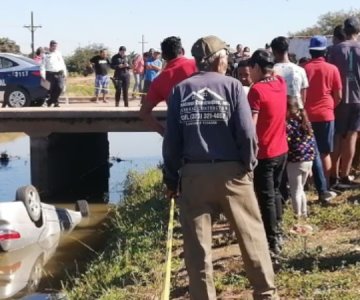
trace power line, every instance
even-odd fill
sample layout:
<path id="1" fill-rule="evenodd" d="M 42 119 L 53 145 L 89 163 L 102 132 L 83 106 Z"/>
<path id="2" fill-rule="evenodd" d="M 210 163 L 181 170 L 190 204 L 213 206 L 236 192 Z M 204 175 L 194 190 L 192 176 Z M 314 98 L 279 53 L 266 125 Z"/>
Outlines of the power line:
<path id="1" fill-rule="evenodd" d="M 34 25 L 33 11 L 32 13 L 31 11 L 31 25 L 25 25 L 22 27 L 29 29 L 31 33 L 31 46 L 32 52 L 32 56 L 33 58 L 35 53 L 34 38 L 34 34 L 35 30 L 43 27 L 40 25 Z"/>

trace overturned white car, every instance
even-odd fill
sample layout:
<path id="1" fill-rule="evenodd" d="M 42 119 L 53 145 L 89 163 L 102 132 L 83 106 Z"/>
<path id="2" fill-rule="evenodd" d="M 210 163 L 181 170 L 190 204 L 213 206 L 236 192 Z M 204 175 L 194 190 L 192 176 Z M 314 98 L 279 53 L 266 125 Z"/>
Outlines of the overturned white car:
<path id="1" fill-rule="evenodd" d="M 58 234 L 62 231 L 68 231 L 73 229 L 80 222 L 83 217 L 89 216 L 89 208 L 88 203 L 84 200 L 77 200 L 75 207 L 76 211 L 68 209 L 58 208 L 52 205 L 41 203 L 39 195 L 35 187 L 28 185 L 17 189 L 15 201 L 9 202 L 0 202 L 0 251 L 12 251 L 33 244 L 43 241 L 52 235 Z"/>

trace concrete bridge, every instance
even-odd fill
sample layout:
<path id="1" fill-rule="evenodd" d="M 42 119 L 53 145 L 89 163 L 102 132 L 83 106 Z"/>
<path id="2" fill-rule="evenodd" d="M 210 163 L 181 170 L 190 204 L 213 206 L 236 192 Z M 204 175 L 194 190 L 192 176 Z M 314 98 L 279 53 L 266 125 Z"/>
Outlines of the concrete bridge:
<path id="1" fill-rule="evenodd" d="M 68 105 L 60 108 L 27 107 L 23 108 L 10 108 L 0 109 L 0 132 L 24 132 L 31 136 L 48 135 L 51 133 L 79 133 L 110 132 L 145 132 L 150 130 L 138 117 L 139 111 L 139 107 L 120 108 L 105 106 L 78 106 Z M 166 118 L 166 107 L 162 106 L 154 109 L 154 114 L 159 120 L 164 122 Z"/>
<path id="2" fill-rule="evenodd" d="M 103 105 L 87 104 L 78 105 L 73 104 L 55 108 L 32 107 L 26 108 L 0 108 L 0 132 L 25 132 L 30 138 L 31 174 L 32 184 L 37 187 L 44 198 L 53 197 L 58 195 L 77 198 L 92 195 L 98 199 L 108 191 L 109 167 L 108 163 L 109 155 L 109 145 L 107 137 L 107 132 L 145 132 L 150 130 L 139 117 L 139 106 L 134 106 L 127 108 L 117 108 Z M 166 121 L 166 106 L 161 106 L 155 109 L 154 114 L 162 123 Z"/>

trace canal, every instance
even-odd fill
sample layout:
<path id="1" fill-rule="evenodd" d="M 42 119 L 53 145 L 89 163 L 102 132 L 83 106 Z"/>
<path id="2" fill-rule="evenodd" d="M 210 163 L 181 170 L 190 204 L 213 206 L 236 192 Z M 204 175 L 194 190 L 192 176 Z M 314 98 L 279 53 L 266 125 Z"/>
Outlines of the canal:
<path id="1" fill-rule="evenodd" d="M 81 273 L 89 260 L 97 256 L 105 246 L 104 222 L 108 213 L 109 205 L 115 205 L 121 201 L 123 184 L 127 174 L 131 169 L 141 171 L 147 168 L 156 166 L 160 161 L 162 138 L 155 133 L 109 133 L 110 150 L 109 165 L 110 171 L 108 204 L 102 203 L 104 199 L 89 199 L 98 204 L 90 204 L 91 217 L 83 220 L 71 233 L 53 236 L 44 243 L 34 245 L 9 253 L 0 253 L 0 300 L 7 299 L 21 299 L 36 292 L 43 293 L 52 293 L 60 290 L 63 281 Z M 0 201 L 13 201 L 15 197 L 15 191 L 20 186 L 30 184 L 30 157 L 29 138 L 25 135 L 0 135 L 0 154 L 6 152 L 10 158 L 9 163 L 0 163 Z M 56 206 L 74 209 L 74 203 L 68 203 L 67 198 L 60 202 Z"/>

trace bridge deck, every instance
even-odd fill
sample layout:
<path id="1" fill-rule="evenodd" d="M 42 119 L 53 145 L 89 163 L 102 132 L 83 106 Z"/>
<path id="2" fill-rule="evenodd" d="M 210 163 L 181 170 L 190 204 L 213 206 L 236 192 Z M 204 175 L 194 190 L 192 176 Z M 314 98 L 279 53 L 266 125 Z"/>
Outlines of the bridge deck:
<path id="1" fill-rule="evenodd" d="M 54 132 L 133 132 L 149 131 L 148 127 L 139 118 L 139 106 L 121 107 L 113 107 L 108 105 L 98 106 L 95 104 L 89 105 L 63 105 L 58 108 L 31 107 L 23 108 L 0 108 L 0 132 L 24 132 L 30 135 L 47 134 Z M 163 123 L 166 118 L 166 106 L 156 107 L 153 113 Z"/>

